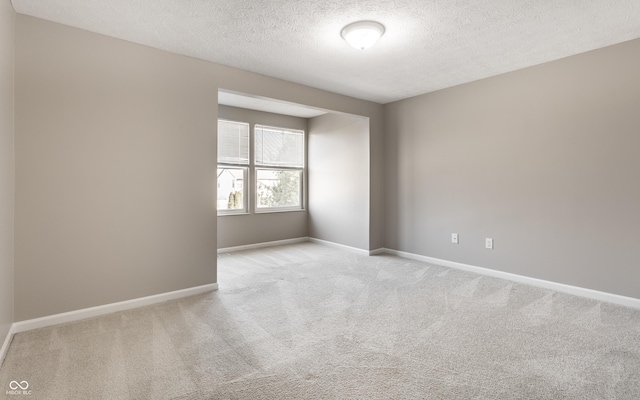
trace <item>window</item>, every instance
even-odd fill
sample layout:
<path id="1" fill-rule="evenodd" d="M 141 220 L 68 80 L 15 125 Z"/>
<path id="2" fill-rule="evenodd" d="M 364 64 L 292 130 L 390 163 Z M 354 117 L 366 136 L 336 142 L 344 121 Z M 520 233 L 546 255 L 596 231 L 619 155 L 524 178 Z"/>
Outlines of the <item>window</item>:
<path id="1" fill-rule="evenodd" d="M 302 172 L 298 170 L 266 169 L 256 169 L 257 183 L 257 208 L 301 208 L 301 192 Z"/>
<path id="2" fill-rule="evenodd" d="M 256 175 L 256 211 L 266 211 L 302 209 L 303 204 L 304 140 L 304 132 L 302 131 L 255 125 L 254 134 Z"/>
<path id="3" fill-rule="evenodd" d="M 220 119 L 218 123 L 217 207 L 218 215 L 243 214 L 252 209 L 256 212 L 290 211 L 303 209 L 304 167 L 304 158 L 305 150 L 304 131 L 256 125 L 251 137 L 250 124 Z M 248 193 L 251 187 L 255 192 L 250 205 Z M 249 156 L 251 139 L 253 139 L 253 160 Z"/>
<path id="4" fill-rule="evenodd" d="M 218 120 L 218 157 L 217 180 L 217 210 L 221 215 L 247 212 L 247 187 L 249 160 L 249 124 L 224 120 Z"/>

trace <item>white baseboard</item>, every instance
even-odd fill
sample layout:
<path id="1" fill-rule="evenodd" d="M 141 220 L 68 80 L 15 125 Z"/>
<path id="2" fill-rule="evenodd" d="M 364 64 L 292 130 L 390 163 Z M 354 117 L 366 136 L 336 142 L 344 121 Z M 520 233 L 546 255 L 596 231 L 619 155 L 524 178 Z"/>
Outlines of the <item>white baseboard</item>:
<path id="1" fill-rule="evenodd" d="M 311 241 L 312 242 L 319 243 L 338 248 L 358 253 L 364 255 L 375 255 L 384 253 L 386 249 L 382 248 L 369 251 L 329 241 L 310 237 L 301 237 L 297 238 L 274 241 L 251 244 L 217 249 L 218 254 L 223 253 L 228 253 L 240 251 L 256 249 L 277 246 Z"/>
<path id="2" fill-rule="evenodd" d="M 8 332 L 1 348 L 0 349 L 0 367 L 1 367 L 3 363 L 10 344 L 12 339 L 15 332 L 15 324 L 12 324 Z"/>
<path id="3" fill-rule="evenodd" d="M 18 333 L 41 328 L 84 319 L 145 306 L 217 290 L 219 284 L 214 283 L 175 291 L 145 297 L 114 303 L 93 307 L 52 315 L 34 319 L 17 322 L 12 325 L 13 333 Z"/>
<path id="4" fill-rule="evenodd" d="M 298 238 L 286 239 L 282 240 L 274 241 L 245 245 L 223 248 L 218 249 L 217 252 L 218 254 L 223 253 L 237 252 L 238 251 L 249 250 L 268 247 L 297 243 L 310 241 L 308 237 L 300 237 Z"/>
<path id="5" fill-rule="evenodd" d="M 357 253 L 363 255 L 370 255 L 369 251 L 337 243 L 324 240 L 310 237 L 309 241 L 316 243 L 318 243 L 341 249 L 346 250 Z"/>
<path id="6" fill-rule="evenodd" d="M 223 253 L 230 253 L 239 251 L 250 250 L 269 247 L 291 244 L 311 241 L 312 242 L 319 243 L 338 248 L 358 253 L 364 255 L 373 255 L 385 253 L 385 248 L 381 248 L 369 251 L 329 241 L 310 237 L 300 237 L 296 238 L 274 241 L 251 244 L 217 249 L 218 254 Z"/>
<path id="7" fill-rule="evenodd" d="M 640 309 L 640 299 L 569 285 L 510 273 L 456 262 L 429 257 L 401 251 L 384 248 L 384 253 L 415 260 L 466 271 L 513 281 L 578 296 L 620 305 L 633 308 Z"/>

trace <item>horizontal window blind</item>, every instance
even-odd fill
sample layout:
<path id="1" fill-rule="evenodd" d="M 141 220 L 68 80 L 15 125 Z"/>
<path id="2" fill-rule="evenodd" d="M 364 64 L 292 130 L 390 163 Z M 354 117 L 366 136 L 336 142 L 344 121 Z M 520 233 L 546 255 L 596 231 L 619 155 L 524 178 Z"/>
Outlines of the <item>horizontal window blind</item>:
<path id="1" fill-rule="evenodd" d="M 255 128 L 255 161 L 256 165 L 272 166 L 295 167 L 301 168 L 304 167 L 304 131 L 292 130 L 256 125 Z"/>
<path id="2" fill-rule="evenodd" d="M 244 164 L 249 165 L 249 124 L 223 120 L 218 120 L 218 163 Z"/>

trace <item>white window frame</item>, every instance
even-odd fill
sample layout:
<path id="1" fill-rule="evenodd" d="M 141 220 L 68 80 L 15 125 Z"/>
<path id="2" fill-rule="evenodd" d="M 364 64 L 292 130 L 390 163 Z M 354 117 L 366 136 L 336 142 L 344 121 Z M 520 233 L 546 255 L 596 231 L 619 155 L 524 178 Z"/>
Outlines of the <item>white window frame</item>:
<path id="1" fill-rule="evenodd" d="M 242 204 L 242 209 L 218 209 L 217 199 L 218 185 L 218 174 L 216 171 L 216 210 L 218 216 L 239 215 L 249 214 L 249 206 L 248 202 L 251 192 L 250 187 L 251 185 L 249 180 L 251 176 L 250 172 L 251 154 L 250 148 L 251 144 L 251 127 L 249 123 L 219 118 L 217 123 L 224 122 L 230 122 L 248 126 L 248 150 L 247 163 L 219 162 L 217 164 L 217 169 L 240 169 L 243 171 Z"/>
<path id="2" fill-rule="evenodd" d="M 279 212 L 302 211 L 304 210 L 304 186 L 305 182 L 304 175 L 304 169 L 302 168 L 269 167 L 261 166 L 255 166 L 255 188 L 254 193 L 255 209 L 255 213 L 270 213 Z M 270 171 L 274 170 L 291 171 L 299 172 L 300 176 L 299 205 L 297 206 L 266 207 L 260 207 L 258 197 L 258 171 L 265 170 Z"/>
<path id="3" fill-rule="evenodd" d="M 216 205 L 217 215 L 220 216 L 249 214 L 248 205 L 248 199 L 250 195 L 250 187 L 251 185 L 249 181 L 249 166 L 230 164 L 218 164 L 216 169 L 239 169 L 243 171 L 243 179 L 242 196 L 243 196 L 241 209 L 217 209 L 217 194 L 216 197 Z M 217 173 L 216 175 L 216 189 L 217 187 Z"/>
<path id="4" fill-rule="evenodd" d="M 267 213 L 301 211 L 305 210 L 305 195 L 306 175 L 306 132 L 303 130 L 272 126 L 261 124 L 254 124 L 253 129 L 253 143 L 254 147 L 253 162 L 254 177 L 253 184 L 254 193 L 253 198 L 255 206 L 255 214 Z M 258 150 L 255 150 L 256 138 L 256 127 L 270 128 L 275 130 L 279 130 L 300 133 L 302 137 L 302 166 L 296 167 L 285 166 L 274 164 L 258 163 L 256 159 L 258 154 Z M 300 177 L 299 200 L 299 206 L 269 207 L 259 207 L 258 198 L 258 170 L 272 170 L 295 171 L 299 171 Z"/>

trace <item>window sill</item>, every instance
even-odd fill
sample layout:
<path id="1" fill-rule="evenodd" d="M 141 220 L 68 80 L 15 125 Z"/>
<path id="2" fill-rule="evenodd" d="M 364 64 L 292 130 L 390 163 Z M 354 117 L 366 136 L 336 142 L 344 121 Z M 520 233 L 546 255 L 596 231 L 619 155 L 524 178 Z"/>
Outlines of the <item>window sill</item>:
<path id="1" fill-rule="evenodd" d="M 306 212 L 307 210 L 303 208 L 285 208 L 281 209 L 275 208 L 270 208 L 266 209 L 257 209 L 254 214 L 264 214 L 275 213 L 296 212 Z"/>
<path id="2" fill-rule="evenodd" d="M 250 215 L 250 213 L 245 211 L 246 212 L 237 212 L 221 213 L 217 213 L 218 218 L 219 217 L 230 216 L 249 215 Z"/>

